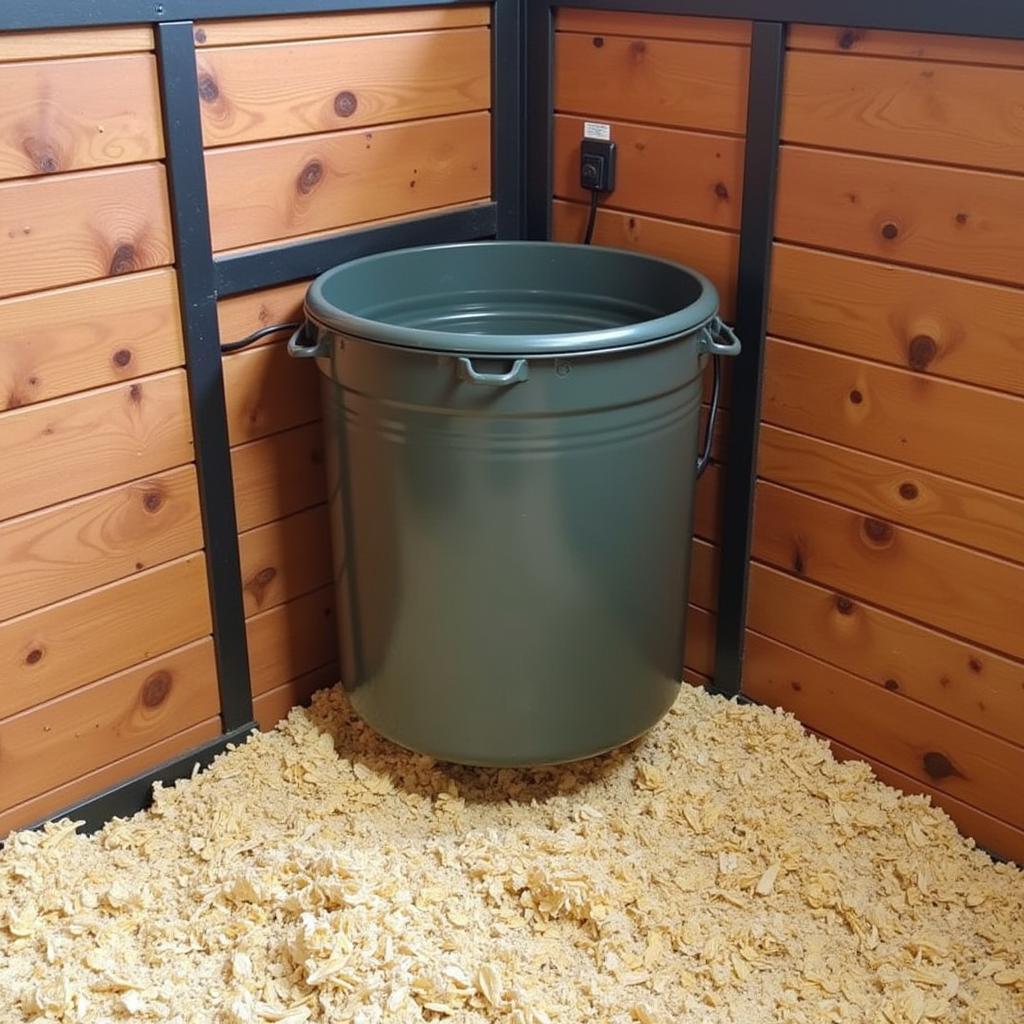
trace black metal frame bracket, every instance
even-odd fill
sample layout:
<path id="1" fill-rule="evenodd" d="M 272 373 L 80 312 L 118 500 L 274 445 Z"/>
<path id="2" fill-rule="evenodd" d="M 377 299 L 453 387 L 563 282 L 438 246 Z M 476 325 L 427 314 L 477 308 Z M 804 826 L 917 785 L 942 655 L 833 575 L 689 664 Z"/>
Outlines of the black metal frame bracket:
<path id="1" fill-rule="evenodd" d="M 215 276 L 210 231 L 192 21 L 157 24 L 156 41 L 176 263 L 197 474 L 199 487 L 223 729 L 229 732 L 253 720 L 253 714 L 230 449 L 216 304 Z"/>

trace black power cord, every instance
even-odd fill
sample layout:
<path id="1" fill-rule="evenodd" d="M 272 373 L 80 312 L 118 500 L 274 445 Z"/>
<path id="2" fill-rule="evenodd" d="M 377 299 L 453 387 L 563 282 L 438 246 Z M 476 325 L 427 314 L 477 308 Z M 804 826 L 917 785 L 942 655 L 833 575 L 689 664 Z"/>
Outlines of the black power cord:
<path id="1" fill-rule="evenodd" d="M 233 352 L 247 347 L 266 336 L 285 331 L 293 331 L 298 329 L 302 326 L 302 322 L 285 322 L 261 328 L 238 340 L 222 344 L 220 348 L 223 353 Z"/>
<path id="2" fill-rule="evenodd" d="M 589 213 L 583 241 L 583 245 L 591 245 L 595 227 L 600 195 L 600 191 L 592 190 L 590 196 Z"/>

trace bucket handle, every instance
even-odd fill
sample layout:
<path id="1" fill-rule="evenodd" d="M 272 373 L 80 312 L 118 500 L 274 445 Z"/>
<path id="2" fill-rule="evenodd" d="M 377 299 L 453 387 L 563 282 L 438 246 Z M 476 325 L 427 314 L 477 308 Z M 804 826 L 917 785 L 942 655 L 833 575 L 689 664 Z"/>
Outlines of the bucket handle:
<path id="1" fill-rule="evenodd" d="M 302 323 L 290 336 L 287 343 L 287 351 L 290 356 L 297 358 L 309 358 L 324 357 L 329 355 L 329 349 L 322 344 L 319 332 L 312 345 L 303 344 L 302 339 L 306 338 L 306 324 Z"/>
<path id="2" fill-rule="evenodd" d="M 712 357 L 713 382 L 708 417 L 705 429 L 705 438 L 696 462 L 696 474 L 698 478 L 703 474 L 711 460 L 711 455 L 720 400 L 720 356 L 734 356 L 739 354 L 741 346 L 739 339 L 733 330 L 716 315 L 702 331 L 698 341 L 698 353 L 709 353 Z M 723 345 L 718 339 L 722 334 L 729 340 Z"/>
<path id="3" fill-rule="evenodd" d="M 509 371 L 503 374 L 497 373 L 479 372 L 474 368 L 470 357 L 462 356 L 457 358 L 457 375 L 459 379 L 476 385 L 483 385 L 497 387 L 503 387 L 528 380 L 528 364 L 525 358 L 516 359 Z"/>
<path id="4" fill-rule="evenodd" d="M 730 326 L 723 321 L 716 315 L 702 330 L 698 339 L 698 354 L 707 353 L 716 356 L 737 356 L 741 350 L 740 340 Z M 723 337 L 728 340 L 724 344 L 719 339 Z"/>

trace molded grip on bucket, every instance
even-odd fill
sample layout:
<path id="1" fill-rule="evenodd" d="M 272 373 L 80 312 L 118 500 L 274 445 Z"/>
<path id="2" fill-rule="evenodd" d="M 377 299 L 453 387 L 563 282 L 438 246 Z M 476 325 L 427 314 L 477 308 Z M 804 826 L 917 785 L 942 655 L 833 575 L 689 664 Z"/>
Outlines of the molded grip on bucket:
<path id="1" fill-rule="evenodd" d="M 698 342 L 698 351 L 718 356 L 737 356 L 741 350 L 741 342 L 733 330 L 716 315 L 702 330 Z M 723 336 L 729 340 L 724 344 L 718 340 Z"/>
<path id="2" fill-rule="evenodd" d="M 516 359 L 508 372 L 503 374 L 495 373 L 480 372 L 475 369 L 469 357 L 458 357 L 457 362 L 457 375 L 459 379 L 473 384 L 500 387 L 507 386 L 527 380 L 529 375 L 527 360 L 523 358 Z"/>
<path id="3" fill-rule="evenodd" d="M 287 351 L 290 356 L 298 358 L 307 358 L 326 357 L 329 353 L 329 348 L 323 344 L 319 336 L 315 340 L 313 345 L 302 344 L 301 340 L 305 335 L 307 325 L 303 324 L 292 333 L 287 342 Z"/>

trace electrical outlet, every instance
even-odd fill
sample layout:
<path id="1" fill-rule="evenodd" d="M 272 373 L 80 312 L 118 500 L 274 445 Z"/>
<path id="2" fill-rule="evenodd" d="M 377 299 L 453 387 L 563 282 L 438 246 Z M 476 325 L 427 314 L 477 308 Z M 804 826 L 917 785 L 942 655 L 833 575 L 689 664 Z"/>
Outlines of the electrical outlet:
<path id="1" fill-rule="evenodd" d="M 615 163 L 616 147 L 614 142 L 586 138 L 581 141 L 580 162 L 580 183 L 582 188 L 595 192 L 610 192 L 614 190 L 615 182 Z"/>

